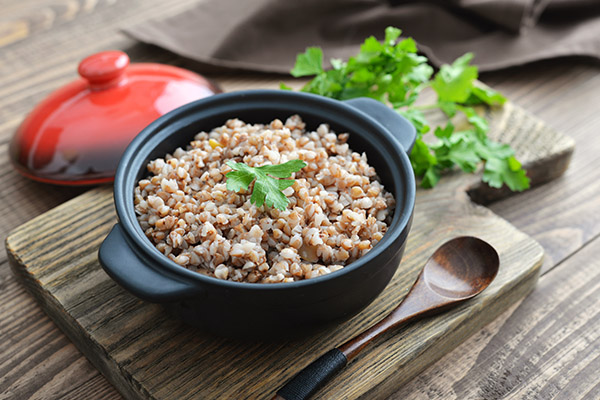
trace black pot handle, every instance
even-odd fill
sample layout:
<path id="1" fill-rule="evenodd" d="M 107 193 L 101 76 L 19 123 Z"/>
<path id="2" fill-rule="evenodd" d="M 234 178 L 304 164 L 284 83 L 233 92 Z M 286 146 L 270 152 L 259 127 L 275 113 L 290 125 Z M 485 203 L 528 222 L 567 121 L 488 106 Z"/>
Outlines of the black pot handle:
<path id="1" fill-rule="evenodd" d="M 343 101 L 347 104 L 370 116 L 386 128 L 400 143 L 405 150 L 407 154 L 410 154 L 416 138 L 416 129 L 408 120 L 384 104 L 371 98 L 362 97 Z"/>
<path id="2" fill-rule="evenodd" d="M 144 300 L 155 303 L 162 303 L 176 301 L 200 294 L 200 290 L 173 277 L 164 275 L 150 266 L 129 247 L 119 224 L 117 222 L 101 245 L 98 254 L 100 264 L 110 277 L 129 292 Z"/>

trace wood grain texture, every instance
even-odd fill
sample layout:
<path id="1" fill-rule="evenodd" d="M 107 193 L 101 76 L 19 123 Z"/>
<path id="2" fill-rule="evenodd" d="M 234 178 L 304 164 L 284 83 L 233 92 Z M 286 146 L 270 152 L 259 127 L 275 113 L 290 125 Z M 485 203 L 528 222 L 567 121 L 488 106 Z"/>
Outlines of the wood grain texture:
<path id="1" fill-rule="evenodd" d="M 490 74 L 489 84 L 502 86 L 503 92 L 512 100 L 545 121 L 549 126 L 572 137 L 576 143 L 576 149 L 569 168 L 561 178 L 534 189 L 493 204 L 490 208 L 510 221 L 517 227 L 539 241 L 546 250 L 546 256 L 543 268 L 544 273 L 558 265 L 588 242 L 600 234 L 600 148 L 600 117 L 599 111 L 600 75 L 600 65 L 581 61 L 560 63 L 543 62 L 520 70 L 520 74 L 512 70 L 502 73 Z"/>
<path id="2" fill-rule="evenodd" d="M 566 293 L 574 298 L 562 297 L 562 285 L 570 286 L 580 270 L 596 263 L 600 236 L 600 184 L 597 165 L 600 165 L 600 141 L 597 133 L 600 129 L 600 117 L 598 110 L 600 87 L 600 71 L 598 63 L 567 60 L 541 62 L 526 67 L 485 74 L 483 80 L 493 86 L 555 128 L 572 136 L 577 144 L 570 167 L 561 178 L 534 189 L 490 205 L 491 209 L 540 242 L 546 253 L 540 281 L 534 292 L 519 305 L 512 308 L 392 396 L 393 399 L 461 399 L 468 394 L 480 393 L 484 381 L 498 392 L 489 398 L 553 398 L 539 393 L 539 372 L 543 371 L 549 385 L 560 389 L 555 398 L 572 399 L 599 399 L 597 374 L 592 371 L 598 361 L 596 319 L 589 319 L 581 323 L 561 345 L 570 346 L 569 342 L 584 340 L 591 349 L 589 353 L 572 348 L 560 354 L 575 362 L 565 368 L 559 359 L 552 357 L 542 364 L 537 363 L 547 354 L 558 350 L 546 340 L 533 340 L 551 333 L 543 326 L 531 327 L 529 311 L 537 318 L 553 319 L 553 313 L 559 311 L 543 302 L 552 303 L 560 294 L 563 304 L 578 301 L 576 292 Z M 526 340 L 511 342 L 512 336 L 529 326 L 532 330 Z M 574 319 L 563 318 L 552 328 L 556 330 L 570 329 Z M 590 309 L 600 310 L 600 296 L 596 293 L 594 298 L 587 300 Z M 586 359 L 592 360 L 591 365 L 580 374 L 578 369 L 586 363 Z M 500 352 L 505 351 L 503 357 L 494 357 L 493 350 Z M 559 277 L 553 285 L 545 282 L 555 276 Z M 453 392 L 455 384 L 460 381 L 460 392 Z M 589 274 L 590 281 L 598 269 L 597 265 Z M 533 367 L 537 372 L 533 374 L 523 373 Z M 520 362 L 525 363 L 518 372 L 515 365 Z M 524 352 L 530 358 L 517 360 Z M 519 387 L 518 396 L 512 389 Z M 493 338 L 494 344 L 487 346 Z"/>
<path id="3" fill-rule="evenodd" d="M 209 337 L 168 318 L 160 307 L 141 302 L 123 291 L 106 276 L 97 263 L 96 254 L 99 244 L 115 221 L 110 188 L 95 190 L 82 195 L 33 220 L 15 231 L 7 240 L 10 261 L 14 271 L 62 329 L 119 390 L 126 398 L 230 398 L 260 398 L 269 396 L 284 382 L 318 355 L 353 336 L 378 320 L 396 305 L 411 285 L 419 270 L 433 249 L 451 237 L 474 234 L 492 243 L 500 254 L 502 266 L 496 281 L 479 297 L 444 315 L 417 323 L 377 341 L 318 394 L 316 398 L 343 397 L 352 398 L 390 395 L 394 390 L 488 322 L 531 289 L 536 280 L 542 256 L 542 250 L 536 243 L 484 208 L 471 203 L 465 190 L 476 177 L 459 174 L 448 175 L 436 189 L 418 191 L 415 217 L 402 266 L 384 293 L 362 313 L 338 327 L 301 341 L 288 343 L 243 343 Z M 41 227 L 49 227 L 44 235 L 40 235 Z"/>
<path id="4" fill-rule="evenodd" d="M 52 90 L 76 77 L 76 63 L 91 52 L 115 48 L 127 50 L 133 61 L 164 62 L 197 70 L 198 65 L 151 46 L 137 44 L 120 33 L 118 27 L 150 18 L 177 12 L 190 6 L 194 0 L 18 0 L 0 0 L 0 37 L 4 38 L 7 25 L 30 26 L 27 34 L 0 47 L 0 144 L 0 180 L 0 205 L 3 217 L 2 247 L 9 230 L 75 196 L 82 191 L 55 187 L 34 183 L 17 176 L 6 160 L 6 143 L 26 113 Z M 563 177 L 537 188 L 491 205 L 491 209 L 542 244 L 546 253 L 543 271 L 579 268 L 568 260 L 600 233 L 600 168 L 600 138 L 597 134 L 600 129 L 600 73 L 599 64 L 581 59 L 564 59 L 543 62 L 482 75 L 482 81 L 501 91 L 513 101 L 546 122 L 549 126 L 574 138 L 577 144 L 571 165 Z M 118 393 L 74 347 L 56 327 L 9 271 L 4 250 L 0 253 L 0 399 L 120 399 Z M 282 77 L 254 74 L 220 73 L 211 75 L 227 90 L 238 87 L 275 87 Z M 460 348 L 448 356 L 440 375 L 457 376 L 463 372 Z M 495 333 L 486 328 L 467 342 L 468 349 Z M 54 10 L 57 16 L 51 24 L 38 22 L 43 9 Z M 72 18 L 65 18 L 67 8 L 77 3 L 78 10 Z M 524 315 L 513 319 L 514 326 L 526 323 L 528 316 Z M 530 350 L 543 354 L 545 349 L 539 342 Z M 478 383 L 465 378 L 461 380 L 465 387 Z M 570 384 L 577 387 L 577 377 L 571 377 Z M 482 366 L 481 373 L 493 371 Z M 71 368 L 74 359 L 80 368 Z M 497 364 L 510 362 L 508 357 Z M 547 290 L 539 286 L 537 292 Z M 520 384 L 528 385 L 526 378 Z"/>
<path id="5" fill-rule="evenodd" d="M 55 89 L 75 78 L 77 63 L 92 52 L 116 48 L 127 49 L 134 61 L 150 61 L 186 64 L 182 60 L 167 52 L 145 46 L 138 46 L 119 31 L 119 27 L 157 16 L 180 12 L 197 0 L 113 0 L 0 0 L 0 124 L 0 204 L 5 232 L 1 234 L 0 249 L 0 399 L 120 399 L 120 395 L 72 344 L 31 298 L 22 285 L 18 284 L 9 270 L 4 249 L 4 240 L 9 230 L 71 198 L 87 190 L 54 187 L 29 181 L 17 175 L 7 161 L 7 144 L 15 129 L 32 107 Z"/>
<path id="6" fill-rule="evenodd" d="M 486 239 L 497 248 L 501 256 L 502 268 L 494 284 L 479 297 L 447 314 L 412 325 L 375 343 L 319 394 L 316 398 L 372 396 L 375 387 L 378 395 L 388 394 L 486 323 L 533 287 L 543 252 L 537 244 L 485 209 L 468 203 L 462 189 L 461 176 L 456 176 L 434 191 L 420 192 L 414 223 L 401 269 L 385 292 L 364 312 L 345 324 L 301 341 L 281 344 L 236 342 L 208 337 L 169 318 L 161 307 L 141 302 L 119 288 L 99 267 L 96 256 L 98 246 L 115 221 L 110 189 L 94 190 L 64 204 L 17 229 L 6 241 L 14 271 L 59 326 L 107 377 L 126 398 L 265 398 L 316 355 L 354 335 L 380 318 L 403 297 L 423 263 L 434 248 L 450 237 L 470 233 Z M 45 235 L 40 235 L 40 230 L 51 224 Z"/>
<path id="7" fill-rule="evenodd" d="M 564 263 L 564 267 L 552 271 L 541 278 L 537 288 L 525 301 L 512 308 L 416 379 L 394 394 L 390 399 L 495 399 L 499 398 L 530 399 L 600 399 L 600 383 L 598 376 L 600 365 L 600 240 L 597 238 Z M 461 365 L 461 369 L 452 367 L 457 363 Z"/>

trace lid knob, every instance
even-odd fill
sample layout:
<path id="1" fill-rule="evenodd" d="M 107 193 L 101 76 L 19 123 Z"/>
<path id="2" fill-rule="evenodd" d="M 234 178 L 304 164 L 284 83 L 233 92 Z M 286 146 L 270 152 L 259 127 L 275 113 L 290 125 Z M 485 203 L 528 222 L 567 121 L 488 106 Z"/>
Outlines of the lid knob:
<path id="1" fill-rule="evenodd" d="M 125 70 L 129 64 L 129 58 L 125 52 L 113 50 L 96 53 L 86 58 L 80 62 L 78 69 L 79 74 L 90 83 L 91 88 L 97 90 L 104 89 L 118 85 L 123 79 Z"/>

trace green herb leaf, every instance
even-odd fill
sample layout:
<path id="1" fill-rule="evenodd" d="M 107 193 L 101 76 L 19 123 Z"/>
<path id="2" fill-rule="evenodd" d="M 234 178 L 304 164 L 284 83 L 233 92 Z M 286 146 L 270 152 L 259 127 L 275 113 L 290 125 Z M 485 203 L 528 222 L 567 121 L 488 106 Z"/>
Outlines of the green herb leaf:
<path id="1" fill-rule="evenodd" d="M 458 107 L 456 103 L 448 101 L 438 101 L 437 105 L 438 105 L 441 110 L 445 113 L 447 117 L 452 118 L 456 114 Z"/>
<path id="2" fill-rule="evenodd" d="M 285 163 L 276 165 L 266 165 L 259 167 L 251 167 L 243 163 L 228 161 L 226 163 L 233 171 L 226 173 L 227 183 L 226 181 L 227 189 L 236 192 L 242 190 L 249 190 L 250 183 L 254 182 L 254 184 L 250 201 L 258 207 L 264 204 L 270 207 L 274 207 L 284 211 L 289 203 L 287 198 L 282 191 L 294 184 L 296 180 L 290 179 L 275 179 L 278 178 L 287 178 L 291 177 L 292 173 L 297 172 L 307 165 L 303 160 L 292 160 Z"/>
<path id="3" fill-rule="evenodd" d="M 432 67 L 426 64 L 421 63 L 416 66 L 410 71 L 408 72 L 406 77 L 409 82 L 428 82 L 432 75 L 434 71 Z"/>
<path id="4" fill-rule="evenodd" d="M 341 59 L 337 59 L 333 58 L 329 60 L 331 64 L 333 69 L 335 70 L 339 70 L 343 68 L 344 64 L 344 63 Z"/>
<path id="5" fill-rule="evenodd" d="M 489 129 L 489 125 L 486 119 L 477 114 L 476 110 L 471 107 L 458 107 L 464 113 L 467 118 L 468 122 L 475 128 L 477 132 L 485 136 L 485 135 Z"/>
<path id="6" fill-rule="evenodd" d="M 235 170 L 226 174 L 227 180 L 227 189 L 235 192 L 239 192 L 241 190 L 248 190 L 249 186 L 255 178 L 255 176 L 244 171 L 235 171 Z"/>
<path id="7" fill-rule="evenodd" d="M 477 104 L 484 103 L 491 106 L 504 104 L 506 102 L 506 98 L 498 92 L 488 87 L 478 86 L 474 86 L 472 89 L 471 96 L 466 103 L 469 104 Z"/>
<path id="8" fill-rule="evenodd" d="M 508 145 L 496 143 L 487 138 L 489 123 L 472 106 L 478 105 L 499 106 L 507 100 L 501 94 L 476 81 L 478 74 L 477 66 L 470 65 L 474 54 L 467 53 L 449 65 L 443 65 L 437 74 L 433 75 L 433 68 L 427 64 L 427 58 L 417 54 L 417 45 L 412 38 L 400 39 L 401 31 L 394 27 L 387 27 L 382 43 L 374 37 L 367 38 L 361 46 L 359 54 L 346 60 L 331 59 L 333 69 L 325 71 L 322 67 L 323 52 L 318 48 L 308 48 L 305 53 L 298 55 L 295 66 L 291 73 L 295 76 L 315 75 L 301 90 L 340 100 L 362 97 L 369 97 L 389 105 L 406 118 L 417 128 L 417 138 L 410 157 L 415 174 L 421 178 L 421 187 L 434 187 L 443 172 L 453 168 L 459 168 L 467 172 L 474 172 L 481 163 L 485 163 L 483 180 L 495 187 L 505 184 L 513 190 L 522 190 L 530 186 L 521 164 L 514 157 L 514 152 Z M 433 128 L 434 140 L 422 140 L 430 130 L 430 124 L 422 110 L 431 108 L 439 109 L 450 119 L 460 112 L 464 115 L 471 126 L 458 132 L 451 122 Z M 436 103 L 429 105 L 415 105 L 421 92 L 430 87 L 437 93 Z"/>
<path id="9" fill-rule="evenodd" d="M 474 149 L 474 144 L 463 140 L 461 140 L 449 146 L 445 158 L 458 166 L 465 172 L 472 172 L 476 170 L 477 166 L 481 161 L 481 158 L 478 157 Z"/>
<path id="10" fill-rule="evenodd" d="M 433 188 L 437 183 L 441 177 L 441 173 L 439 169 L 439 168 L 433 166 L 428 168 L 423 176 L 422 183 L 421 182 L 422 187 L 427 188 Z"/>
<path id="11" fill-rule="evenodd" d="M 513 156 L 504 159 L 498 158 L 491 158 L 486 161 L 483 177 L 483 181 L 488 183 L 491 187 L 500 188 L 504 183 L 513 191 L 521 191 L 527 189 L 530 183 L 530 179 L 526 176 L 525 172 L 521 167 L 520 162 Z"/>
<path id="12" fill-rule="evenodd" d="M 412 123 L 415 127 L 418 133 L 421 134 L 427 133 L 430 129 L 430 127 L 423 112 L 419 110 L 415 109 L 408 109 L 406 110 L 399 110 L 398 112 Z"/>
<path id="13" fill-rule="evenodd" d="M 256 167 L 255 169 L 278 178 L 290 178 L 291 174 L 298 171 L 303 168 L 307 165 L 304 161 L 297 159 L 295 160 L 291 160 L 283 164 L 273 165 L 265 165 L 260 167 Z"/>
<path id="14" fill-rule="evenodd" d="M 393 46 L 401 34 L 401 30 L 397 28 L 390 26 L 385 29 L 385 44 L 388 46 Z"/>
<path id="15" fill-rule="evenodd" d="M 447 101 L 461 103 L 465 102 L 471 94 L 474 80 L 478 77 L 477 67 L 469 65 L 469 63 L 473 57 L 473 53 L 467 53 L 454 61 L 452 65 L 443 65 L 440 69 L 431 85 L 438 95 L 440 101 Z"/>
<path id="16" fill-rule="evenodd" d="M 306 49 L 305 53 L 299 54 L 297 57 L 295 67 L 291 70 L 291 75 L 295 77 L 299 77 L 318 74 L 323 71 L 322 63 L 323 57 L 322 50 L 318 47 L 310 47 Z"/>
<path id="17" fill-rule="evenodd" d="M 444 128 L 437 126 L 434 132 L 435 136 L 441 139 L 445 138 L 449 139 L 453 133 L 454 131 L 454 126 L 451 122 L 447 122 L 449 123 Z"/>
<path id="18" fill-rule="evenodd" d="M 415 172 L 419 176 L 423 176 L 431 167 L 436 166 L 438 162 L 436 157 L 431 151 L 427 144 L 421 139 L 417 138 L 414 145 L 410 155 L 411 163 Z"/>

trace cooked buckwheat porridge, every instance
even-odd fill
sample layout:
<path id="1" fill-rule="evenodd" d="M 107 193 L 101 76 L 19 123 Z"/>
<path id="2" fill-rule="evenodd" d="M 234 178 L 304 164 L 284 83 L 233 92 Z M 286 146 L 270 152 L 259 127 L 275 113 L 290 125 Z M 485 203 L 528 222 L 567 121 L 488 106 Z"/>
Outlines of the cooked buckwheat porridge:
<path id="1" fill-rule="evenodd" d="M 196 135 L 186 150 L 179 148 L 165 157 L 151 161 L 147 167 L 151 175 L 139 181 L 134 193 L 135 207 L 141 227 L 159 251 L 181 266 L 219 279 L 256 283 L 292 282 L 324 275 L 340 269 L 367 253 L 382 239 L 395 205 L 394 197 L 379 182 L 374 168 L 368 164 L 366 155 L 353 152 L 347 144 L 348 133 L 336 134 L 324 123 L 314 131 L 308 132 L 301 118 L 294 114 L 284 123 L 277 119 L 266 125 L 245 123 L 238 119 L 228 120 L 225 125 Z M 253 168 L 267 164 L 281 164 L 294 159 L 302 159 L 308 165 L 291 176 L 296 183 L 283 191 L 290 204 L 284 211 L 264 205 L 258 207 L 250 202 L 252 184 L 248 190 L 236 193 L 226 189 L 226 175 L 231 170 L 226 161 L 242 162 Z"/>

